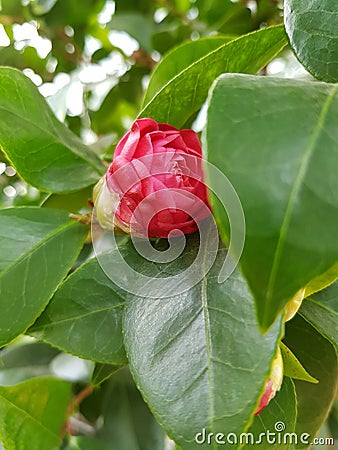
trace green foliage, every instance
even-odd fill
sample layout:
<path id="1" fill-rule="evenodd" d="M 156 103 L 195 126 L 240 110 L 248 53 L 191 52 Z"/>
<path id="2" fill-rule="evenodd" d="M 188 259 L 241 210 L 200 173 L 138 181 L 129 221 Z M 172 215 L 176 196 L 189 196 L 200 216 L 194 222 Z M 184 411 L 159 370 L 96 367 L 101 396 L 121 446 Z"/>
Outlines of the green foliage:
<path id="1" fill-rule="evenodd" d="M 335 237 L 338 223 L 337 180 L 335 168 L 338 163 L 336 149 L 338 140 L 337 136 L 336 119 L 338 112 L 338 87 L 334 85 L 238 75 L 221 76 L 214 86 L 209 100 L 208 117 L 205 140 L 207 145 L 206 151 L 209 161 L 214 164 L 229 178 L 240 198 L 245 214 L 247 231 L 245 247 L 241 260 L 242 267 L 256 300 L 259 320 L 263 328 L 267 329 L 287 302 L 302 288 L 335 265 L 338 252 L 337 241 Z M 229 241 L 226 212 L 215 202 L 214 213 L 224 240 Z M 211 187 L 217 187 L 217 180 L 210 180 Z M 298 117 L 302 117 L 302 127 L 299 126 Z"/>
<path id="2" fill-rule="evenodd" d="M 318 383 L 318 381 L 309 374 L 296 357 L 286 345 L 281 342 L 280 346 L 283 359 L 284 371 L 284 375 L 294 379 L 305 381 L 312 383 Z"/>
<path id="3" fill-rule="evenodd" d="M 164 57 L 156 67 L 152 74 L 144 99 L 144 104 L 146 104 L 168 83 L 195 62 L 226 44 L 234 38 L 229 36 L 212 36 L 214 37 L 203 38 L 196 41 L 190 41 L 185 43 L 180 46 L 176 47 Z"/>
<path id="4" fill-rule="evenodd" d="M 16 384 L 24 381 L 33 377 L 51 375 L 50 364 L 55 357 L 59 354 L 58 350 L 40 342 L 34 342 L 25 344 L 9 346 L 1 350 L 0 355 L 0 385 L 4 386 Z"/>
<path id="5" fill-rule="evenodd" d="M 289 36 L 291 45 L 300 61 L 310 73 L 320 80 L 328 82 L 338 82 L 338 41 L 337 32 L 338 26 L 337 5 L 335 0 L 314 0 L 310 2 L 306 0 L 285 0 L 285 24 L 286 30 Z"/>
<path id="6" fill-rule="evenodd" d="M 62 192 L 73 191 L 92 184 L 99 179 L 103 166 L 99 159 L 74 135 L 64 126 L 57 121 L 42 97 L 31 82 L 21 72 L 8 68 L 0 68 L 0 134 L 0 146 L 23 179 L 36 188 L 52 192 Z M 27 153 L 27 143 L 32 150 Z"/>
<path id="7" fill-rule="evenodd" d="M 0 414 L 2 419 L 0 423 L 0 433 L 1 439 L 6 449 L 11 450 L 21 449 L 28 450 L 33 448 L 37 450 L 44 450 L 47 448 L 51 450 L 59 450 L 61 442 L 61 430 L 65 421 L 67 408 L 71 393 L 70 386 L 68 383 L 55 379 L 49 378 L 36 378 L 15 386 L 7 387 L 0 387 Z"/>
<path id="8" fill-rule="evenodd" d="M 338 324 L 338 315 L 336 312 L 322 304 L 318 303 L 310 298 L 304 302 L 300 311 L 300 314 L 309 322 L 338 349 L 338 338 L 337 334 Z"/>
<path id="9" fill-rule="evenodd" d="M 195 434 L 205 428 L 214 433 L 220 430 L 228 430 L 240 434 L 249 423 L 263 389 L 264 381 L 268 377 L 270 364 L 275 354 L 280 334 L 280 324 L 276 324 L 266 335 L 259 334 L 253 301 L 246 284 L 238 270 L 224 283 L 218 284 L 217 277 L 225 256 L 224 248 L 219 250 L 215 265 L 200 283 L 182 295 L 167 299 L 133 298 L 127 303 L 124 321 L 125 342 L 131 370 L 136 382 L 155 415 L 166 430 L 184 449 L 197 448 L 194 438 Z M 195 256 L 196 239 L 192 238 L 187 243 L 186 259 L 179 258 L 169 265 L 172 273 L 182 270 L 182 265 L 189 265 Z M 156 277 L 157 270 L 145 262 L 143 267 L 139 264 L 138 269 Z M 165 279 L 161 287 L 166 290 Z"/>
<path id="10" fill-rule="evenodd" d="M 297 396 L 297 410 L 298 408 L 296 431 L 299 434 L 306 433 L 310 434 L 309 443 L 318 432 L 322 423 L 328 415 L 338 388 L 338 375 L 337 354 L 333 346 L 310 325 L 300 317 L 298 316 L 290 322 L 286 328 L 286 337 L 285 341 L 287 345 L 295 354 L 300 361 L 319 382 L 318 384 L 309 383 L 302 381 L 295 380 L 295 384 Z M 303 448 L 307 446 L 300 445 L 299 448 Z"/>
<path id="11" fill-rule="evenodd" d="M 126 361 L 122 339 L 122 330 L 121 321 L 125 294 L 112 283 L 102 270 L 96 258 L 85 263 L 66 280 L 58 290 L 43 314 L 29 331 L 32 335 L 49 343 L 67 352 L 96 361 L 118 365 L 124 365 Z M 87 332 L 92 337 L 89 341 Z M 108 253 L 107 258 L 112 257 Z"/>
<path id="12" fill-rule="evenodd" d="M 310 433 L 309 443 L 317 435 L 338 437 L 338 407 L 333 403 L 337 390 L 338 299 L 337 194 L 337 85 L 297 79 L 302 68 L 287 46 L 287 38 L 296 57 L 310 73 L 323 82 L 337 82 L 337 0 L 285 0 L 285 8 L 276 0 L 239 1 L 225 0 L 0 0 L 0 65 L 0 94 L 0 345 L 6 347 L 0 350 L 0 440 L 5 450 L 188 450 L 228 448 L 215 442 L 198 445 L 194 439 L 198 432 L 229 433 L 238 440 L 242 431 L 254 440 L 241 448 L 296 450 L 294 443 L 256 441 L 266 430 L 283 437 L 276 424 L 284 423 L 286 433 Z M 166 276 L 174 277 L 193 263 L 200 242 L 197 235 L 189 236 L 183 253 L 172 263 L 149 262 L 139 255 L 129 237 L 122 236 L 116 248 L 100 255 L 100 263 L 117 262 L 118 250 L 131 268 L 158 281 L 158 294 L 173 294 L 166 298 L 139 297 L 123 291 L 106 276 L 95 256 L 93 239 L 108 244 L 110 236 L 89 229 L 94 185 L 107 169 L 116 145 L 136 117 L 149 117 L 181 128 L 194 126 L 202 131 L 204 155 L 231 181 L 242 203 L 246 222 L 246 241 L 239 268 L 222 284 L 217 280 L 231 235 L 228 217 L 216 198 L 212 198 L 213 212 L 224 244 L 220 244 L 215 264 L 197 285 L 177 295 Z M 282 349 L 285 375 L 281 389 L 259 416 L 253 416 L 270 374 L 270 367 L 278 346 Z M 286 303 L 303 288 L 306 297 L 296 317 L 283 326 L 281 317 Z M 151 240 L 152 246 L 160 252 L 167 248 L 167 240 Z M 119 277 L 133 283 L 123 268 L 114 264 Z M 219 191 L 218 177 L 210 177 L 207 184 Z M 171 444 L 165 432 L 176 441 Z"/>
<path id="13" fill-rule="evenodd" d="M 120 450 L 164 450 L 164 434 L 146 405 L 135 385 L 122 378 L 114 380 L 107 386 L 107 391 L 103 408 L 104 426 L 100 434 L 102 439 L 108 444 L 113 442 L 116 447 Z"/>
<path id="14" fill-rule="evenodd" d="M 208 91 L 215 78 L 222 73 L 231 72 L 256 73 L 263 67 L 285 47 L 286 41 L 284 29 L 279 26 L 261 30 L 224 44 L 195 61 L 189 66 L 183 70 L 162 87 L 143 108 L 139 117 L 151 117 L 160 122 L 170 123 L 178 127 L 182 127 L 192 114 L 200 109 L 206 99 Z M 162 82 L 152 82 L 160 85 Z M 154 77 L 158 76 L 155 71 Z"/>
<path id="15" fill-rule="evenodd" d="M 0 285 L 2 308 L 2 313 L 0 319 L 0 346 L 5 345 L 29 327 L 42 312 L 58 286 L 74 263 L 83 244 L 87 231 L 85 227 L 70 219 L 66 213 L 53 210 L 26 207 L 0 210 L 0 244 L 2 251 L 0 258 Z"/>

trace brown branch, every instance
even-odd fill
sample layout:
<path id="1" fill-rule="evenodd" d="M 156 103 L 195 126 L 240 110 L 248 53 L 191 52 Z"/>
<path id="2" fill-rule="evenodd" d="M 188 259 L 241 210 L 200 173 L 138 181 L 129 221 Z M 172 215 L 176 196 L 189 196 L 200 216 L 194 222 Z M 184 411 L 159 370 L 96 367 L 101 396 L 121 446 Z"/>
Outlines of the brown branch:
<path id="1" fill-rule="evenodd" d="M 64 438 L 68 431 L 68 421 L 70 417 L 74 414 L 76 408 L 81 404 L 84 399 L 91 395 L 93 391 L 93 387 L 92 385 L 88 385 L 76 395 L 73 397 L 67 409 L 67 419 L 62 429 L 61 433 L 61 437 Z"/>

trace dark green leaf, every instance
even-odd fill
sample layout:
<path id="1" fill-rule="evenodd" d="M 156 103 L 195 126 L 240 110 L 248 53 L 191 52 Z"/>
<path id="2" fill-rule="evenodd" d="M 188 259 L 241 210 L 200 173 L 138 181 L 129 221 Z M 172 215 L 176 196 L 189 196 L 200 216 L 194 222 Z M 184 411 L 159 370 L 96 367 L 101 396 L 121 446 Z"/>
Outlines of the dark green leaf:
<path id="1" fill-rule="evenodd" d="M 74 191 L 95 183 L 104 171 L 104 167 L 98 157 L 89 149 L 70 131 L 56 119 L 44 99 L 30 80 L 20 72 L 11 68 L 1 67 L 0 72 L 0 147 L 24 180 L 36 188 L 52 192 L 63 192 Z"/>
<path id="2" fill-rule="evenodd" d="M 338 82 L 338 13 L 336 0 L 285 0 L 284 5 L 285 10 L 284 14 L 286 30 L 289 36 L 291 45 L 296 55 L 300 61 L 310 73 L 319 79 L 328 82 Z"/>
<path id="3" fill-rule="evenodd" d="M 335 282 L 325 289 L 318 292 L 312 295 L 311 298 L 315 301 L 322 304 L 333 311 L 338 314 L 338 281 Z"/>
<path id="4" fill-rule="evenodd" d="M 1 250 L 0 261 L 0 302 L 1 306 L 0 325 L 0 345 L 4 345 L 26 330 L 36 319 L 40 315 L 60 283 L 72 266 L 78 255 L 88 232 L 87 227 L 71 220 L 66 212 L 30 207 L 0 210 L 0 246 Z"/>
<path id="5" fill-rule="evenodd" d="M 233 72 L 256 73 L 287 45 L 283 26 L 277 26 L 264 29 L 241 37 L 226 44 L 207 54 L 182 71 L 161 89 L 155 95 L 141 111 L 139 117 L 151 117 L 160 122 L 166 122 L 178 127 L 182 126 L 192 114 L 200 108 L 206 99 L 209 88 L 216 77 L 225 72 Z"/>
<path id="6" fill-rule="evenodd" d="M 270 450 L 274 449 L 283 450 L 292 450 L 295 448 L 286 433 L 293 433 L 295 429 L 297 413 L 295 388 L 291 379 L 285 376 L 281 389 L 259 415 L 254 417 L 254 421 L 247 433 L 243 443 L 249 444 L 243 447 L 243 449 L 253 449 Z M 269 435 L 270 443 L 268 440 L 267 431 L 276 435 Z"/>
<path id="7" fill-rule="evenodd" d="M 125 294 L 110 281 L 101 268 L 96 258 L 93 258 L 78 269 L 63 283 L 42 315 L 29 331 L 32 335 L 74 355 L 108 364 L 121 365 L 125 364 L 126 360 L 123 343 L 121 322 Z M 111 255 L 107 254 L 108 260 Z"/>
<path id="8" fill-rule="evenodd" d="M 243 206 L 247 230 L 245 247 L 241 260 L 243 271 L 255 296 L 260 322 L 264 329 L 268 328 L 285 305 L 297 292 L 317 277 L 335 267 L 338 271 L 338 242 L 336 238 L 338 219 L 338 179 L 335 172 L 338 162 L 337 146 L 338 140 L 336 121 L 338 113 L 338 86 L 326 84 L 240 75 L 223 75 L 215 84 L 209 101 L 208 120 L 205 136 L 207 159 L 219 168 L 228 178 L 235 188 Z M 223 238 L 228 241 L 228 218 L 223 208 L 214 200 L 214 213 Z M 217 189 L 217 179 L 210 179 L 210 186 Z M 298 123 L 302 116 L 302 126 Z"/>
<path id="9" fill-rule="evenodd" d="M 253 299 L 239 270 L 222 284 L 218 283 L 218 275 L 226 253 L 223 247 L 219 252 L 214 267 L 197 285 L 178 296 L 163 299 L 143 298 L 134 298 L 127 303 L 124 319 L 124 336 L 131 371 L 137 384 L 156 417 L 171 437 L 185 450 L 198 448 L 194 436 L 204 428 L 214 433 L 220 430 L 229 430 L 240 434 L 248 424 L 257 404 L 278 344 L 281 324 L 277 323 L 263 336 L 258 329 Z M 186 249 L 182 256 L 161 269 L 166 273 L 169 269 L 172 275 L 191 265 L 198 249 L 198 242 L 195 235 L 187 240 Z M 153 276 L 158 276 L 158 268 L 148 262 L 138 265 L 138 270 Z M 159 279 L 159 289 L 167 290 L 165 279 Z"/>
<path id="10" fill-rule="evenodd" d="M 212 36 L 214 37 L 203 38 L 196 41 L 190 41 L 179 46 L 170 51 L 161 61 L 155 69 L 152 75 L 145 95 L 144 102 L 144 106 L 169 82 L 177 75 L 201 58 L 234 39 L 234 37 L 226 36 Z"/>
<path id="11" fill-rule="evenodd" d="M 315 329 L 329 340 L 338 350 L 338 314 L 324 305 L 309 298 L 304 300 L 301 308 L 299 311 L 300 315 L 312 325 Z"/>
<path id="12" fill-rule="evenodd" d="M 6 449 L 7 450 L 59 450 L 61 443 L 61 430 L 66 417 L 67 407 L 71 398 L 71 393 L 70 384 L 56 379 L 46 378 L 30 380 L 18 385 L 9 387 L 0 387 L 0 437 Z"/>
<path id="13" fill-rule="evenodd" d="M 308 323 L 298 315 L 293 320 L 287 323 L 286 330 L 286 337 L 285 341 L 287 345 L 295 354 L 300 361 L 319 382 L 318 384 L 313 384 L 302 381 L 295 380 L 297 399 L 298 411 L 296 431 L 299 436 L 303 433 L 310 433 L 309 444 L 317 433 L 325 420 L 332 406 L 338 387 L 338 372 L 337 355 L 333 346 Z M 299 448 L 308 447 L 305 445 L 299 445 Z"/>
<path id="14" fill-rule="evenodd" d="M 280 345 L 282 356 L 283 357 L 284 375 L 289 377 L 295 379 L 306 381 L 312 383 L 318 383 L 318 381 L 309 374 L 296 357 L 286 345 L 281 342 Z"/>
<path id="15" fill-rule="evenodd" d="M 114 448 L 121 450 L 164 450 L 164 434 L 160 427 L 144 402 L 134 383 L 130 383 L 129 380 L 123 380 L 121 375 L 120 379 L 111 379 L 105 395 L 103 406 L 103 412 L 104 424 L 99 437 L 106 442 L 112 448 L 111 443 L 114 443 Z"/>
<path id="16" fill-rule="evenodd" d="M 0 351 L 0 385 L 11 385 L 19 383 L 33 377 L 46 375 L 50 375 L 51 371 L 49 366 L 54 357 L 59 353 L 59 351 L 43 343 L 28 343 L 30 344 L 15 345 L 7 347 Z"/>

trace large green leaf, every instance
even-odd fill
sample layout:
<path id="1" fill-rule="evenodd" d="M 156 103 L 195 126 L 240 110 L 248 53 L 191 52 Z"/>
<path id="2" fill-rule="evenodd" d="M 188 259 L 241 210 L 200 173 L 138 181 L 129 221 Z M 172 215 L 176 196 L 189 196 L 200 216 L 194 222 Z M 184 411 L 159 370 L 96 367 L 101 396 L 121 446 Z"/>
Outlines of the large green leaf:
<path id="1" fill-rule="evenodd" d="M 299 60 L 306 68 L 310 72 L 318 79 L 329 82 L 338 82 L 338 12 L 336 0 L 285 0 L 284 5 L 285 10 L 284 15 L 286 30 L 289 36 L 291 45 Z"/>
<path id="2" fill-rule="evenodd" d="M 25 331 L 36 319 L 40 315 L 60 283 L 72 266 L 82 246 L 88 232 L 87 227 L 71 220 L 66 212 L 30 207 L 0 210 L 0 303 L 1 307 L 0 324 L 0 346 L 8 343 L 14 338 Z"/>
<path id="3" fill-rule="evenodd" d="M 42 315 L 29 331 L 32 335 L 53 345 L 69 353 L 96 361 L 119 365 L 125 364 L 126 360 L 123 343 L 121 322 L 124 303 L 124 293 L 112 283 L 102 270 L 96 258 L 93 258 L 79 268 L 63 283 Z M 111 255 L 107 254 L 108 260 Z M 90 334 L 91 338 L 87 339 Z"/>
<path id="4" fill-rule="evenodd" d="M 74 191 L 92 184 L 98 180 L 104 169 L 100 159 L 88 148 L 75 135 L 56 119 L 49 107 L 32 82 L 18 70 L 2 66 L 0 70 L 0 147 L 24 180 L 39 189 L 54 192 L 63 192 Z"/>
<path id="5" fill-rule="evenodd" d="M 281 389 L 276 395 L 274 399 L 263 410 L 259 415 L 255 417 L 252 425 L 245 436 L 243 436 L 243 443 L 246 444 L 242 449 L 253 449 L 270 450 L 274 449 L 283 450 L 293 450 L 294 446 L 290 440 L 286 433 L 294 433 L 296 424 L 297 411 L 296 402 L 296 395 L 294 385 L 290 378 L 284 377 Z M 271 433 L 269 437 L 267 431 Z"/>
<path id="6" fill-rule="evenodd" d="M 175 297 L 160 299 L 134 297 L 127 303 L 124 318 L 124 337 L 131 371 L 138 386 L 156 417 L 171 437 L 185 450 L 211 447 L 196 444 L 194 436 L 204 428 L 210 432 L 224 431 L 240 433 L 247 427 L 251 416 L 256 408 L 278 344 L 280 326 L 278 322 L 264 335 L 259 333 L 253 299 L 241 274 L 237 271 L 221 285 L 217 280 L 226 252 L 223 247 L 219 251 L 214 268 L 195 286 Z M 198 247 L 197 237 L 193 236 L 187 240 L 185 253 L 167 266 L 162 267 L 162 271 L 173 276 L 192 264 Z M 144 262 L 138 264 L 138 270 L 154 277 L 159 276 L 158 265 Z M 165 279 L 159 279 L 159 288 L 165 292 L 167 288 Z"/>
<path id="7" fill-rule="evenodd" d="M 15 386 L 7 387 L 0 387 L 0 438 L 4 445 L 6 450 L 59 450 L 61 443 L 61 431 L 66 418 L 67 407 L 71 397 L 71 392 L 70 385 L 66 382 L 50 378 L 36 378 Z"/>
<path id="8" fill-rule="evenodd" d="M 206 132 L 204 136 L 207 158 L 225 174 L 233 185 L 242 203 L 247 225 L 246 241 L 241 261 L 244 274 L 255 297 L 261 326 L 266 330 L 284 306 L 299 290 L 334 266 L 338 269 L 338 242 L 336 238 L 338 222 L 338 178 L 336 172 L 338 161 L 337 144 L 338 86 L 326 84 L 241 75 L 223 75 L 215 84 L 210 96 Z M 214 200 L 214 213 L 223 237 L 228 242 L 228 220 L 226 211 Z M 217 190 L 218 179 L 209 179 L 210 186 Z M 331 273 L 332 282 L 338 275 Z M 324 276 L 323 282 L 326 286 L 328 281 Z"/>
<path id="9" fill-rule="evenodd" d="M 256 73 L 287 45 L 283 26 L 277 26 L 264 29 L 241 37 L 228 43 L 224 44 L 217 49 L 205 55 L 183 70 L 160 89 L 147 104 L 140 113 L 139 117 L 151 117 L 160 122 L 166 122 L 178 127 L 183 126 L 190 116 L 200 108 L 206 99 L 209 88 L 216 77 L 225 72 L 233 72 Z"/>
<path id="10" fill-rule="evenodd" d="M 296 380 L 294 381 L 296 389 L 298 410 L 296 430 L 299 437 L 303 433 L 310 433 L 309 444 L 318 432 L 321 426 L 326 419 L 332 406 L 338 387 L 338 370 L 337 355 L 335 350 L 331 343 L 327 340 L 302 318 L 298 314 L 293 320 L 287 323 L 285 341 L 288 346 L 295 354 L 300 361 L 319 382 L 318 384 L 314 384 Z M 299 443 L 299 448 L 308 447 Z"/>
<path id="11" fill-rule="evenodd" d="M 144 106 L 161 90 L 161 88 L 177 75 L 186 69 L 201 58 L 234 39 L 234 37 L 226 36 L 211 36 L 213 37 L 203 38 L 196 41 L 189 41 L 171 50 L 161 61 L 156 67 L 151 77 L 144 99 Z"/>

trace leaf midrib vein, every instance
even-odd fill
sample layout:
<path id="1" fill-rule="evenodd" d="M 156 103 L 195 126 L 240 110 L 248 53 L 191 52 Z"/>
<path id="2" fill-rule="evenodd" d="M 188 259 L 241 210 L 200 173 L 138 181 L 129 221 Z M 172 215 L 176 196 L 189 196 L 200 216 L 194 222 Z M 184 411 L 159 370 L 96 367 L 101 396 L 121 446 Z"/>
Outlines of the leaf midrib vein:
<path id="1" fill-rule="evenodd" d="M 207 361 L 207 366 L 208 394 L 209 404 L 210 426 L 212 432 L 214 432 L 214 421 L 215 403 L 213 394 L 212 385 L 211 367 L 212 365 L 210 328 L 209 317 L 208 305 L 207 292 L 207 276 L 204 276 L 201 282 L 201 293 L 203 312 L 205 328 L 206 347 Z M 206 259 L 207 252 L 205 247 L 204 252 L 203 267 L 205 267 Z M 213 449 L 217 450 L 217 445 L 213 439 Z M 210 231 L 206 241 L 207 242 L 209 241 Z"/>
<path id="2" fill-rule="evenodd" d="M 292 217 L 293 210 L 308 167 L 312 156 L 316 148 L 316 144 L 320 135 L 331 104 L 338 90 L 338 86 L 334 86 L 324 103 L 318 118 L 316 125 L 305 150 L 301 161 L 299 170 L 291 191 L 288 201 L 283 221 L 280 229 L 278 241 L 275 254 L 269 279 L 266 297 L 266 304 L 269 306 L 273 297 L 273 291 L 279 267 L 286 236 Z M 263 317 L 265 321 L 270 308 L 266 308 Z"/>

